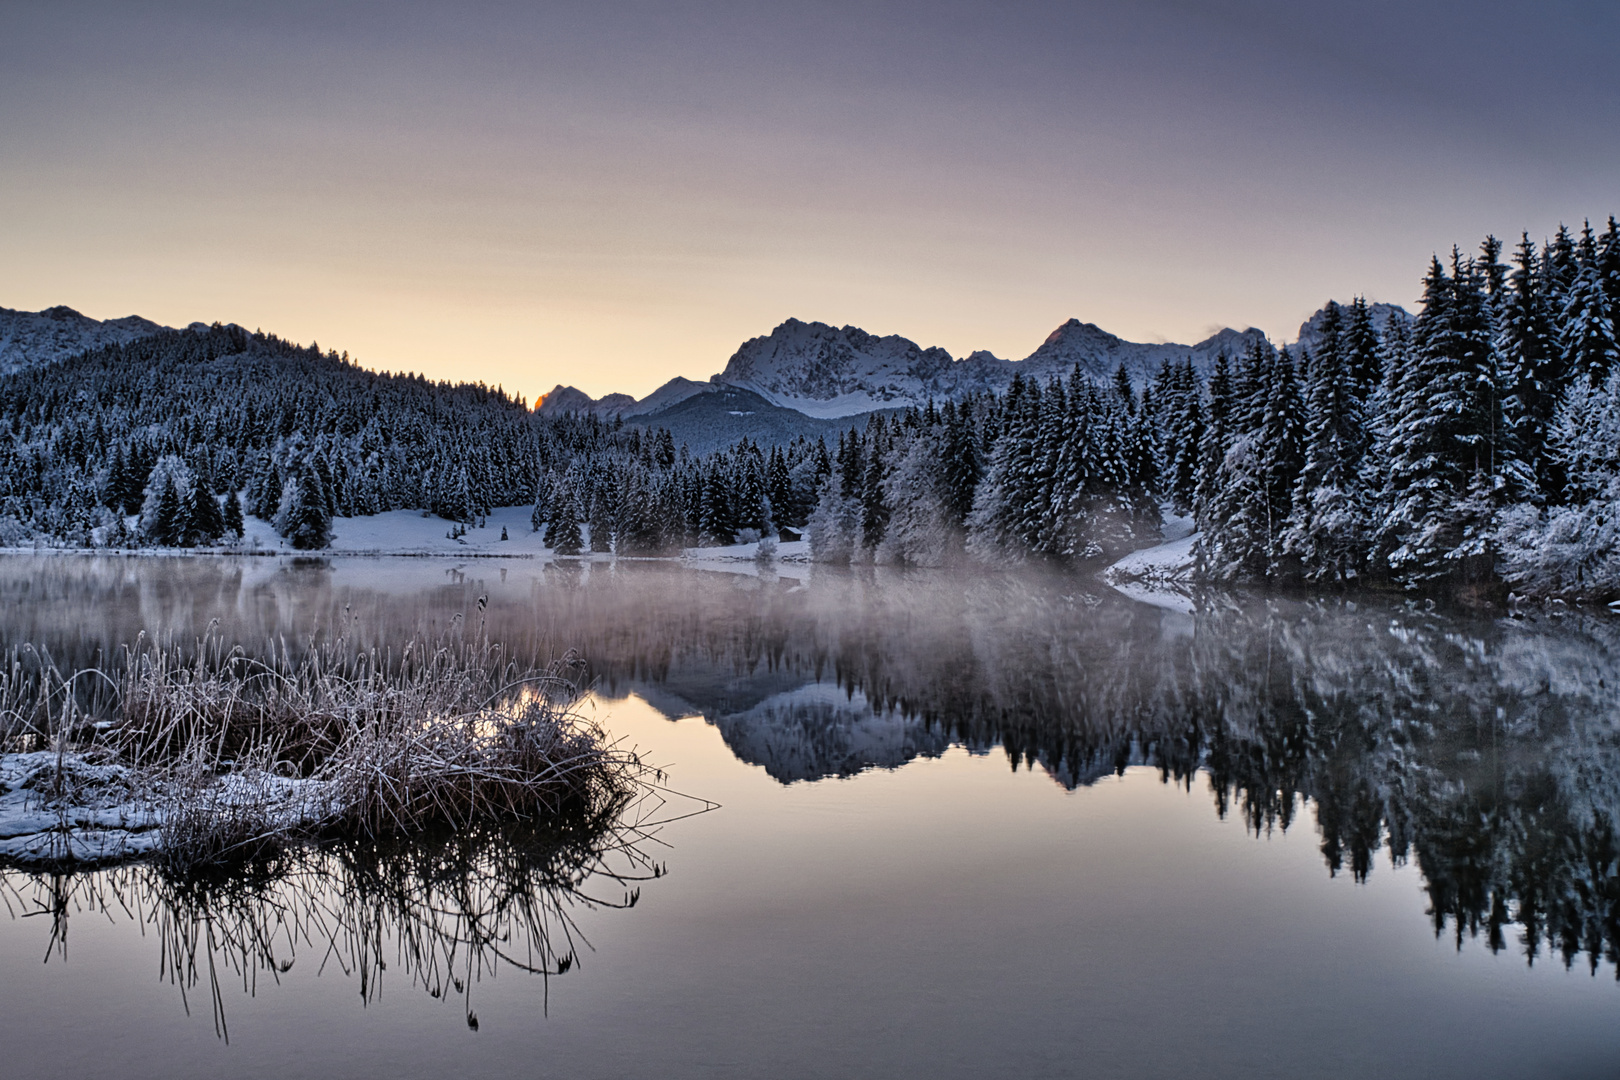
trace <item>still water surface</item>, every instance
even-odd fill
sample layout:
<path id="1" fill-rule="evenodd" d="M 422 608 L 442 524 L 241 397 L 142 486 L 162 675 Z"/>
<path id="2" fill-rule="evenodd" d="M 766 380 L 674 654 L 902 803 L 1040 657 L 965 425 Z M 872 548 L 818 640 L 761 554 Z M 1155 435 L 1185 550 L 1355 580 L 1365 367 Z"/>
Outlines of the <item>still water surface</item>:
<path id="1" fill-rule="evenodd" d="M 95 664 L 143 630 L 189 640 L 211 630 L 250 649 L 340 632 L 364 644 L 482 630 L 521 656 L 581 651 L 598 685 L 591 707 L 608 728 L 666 767 L 670 788 L 720 805 L 713 810 L 671 793 L 627 849 L 540 856 L 505 837 L 451 838 L 399 852 L 314 853 L 247 880 L 183 884 L 141 866 L 55 877 L 7 870 L 0 881 L 0 1071 L 9 1076 L 968 1076 L 1444 1077 L 1613 1076 L 1619 1068 L 1620 620 L 1608 616 L 1469 620 L 1395 606 L 1209 598 L 1191 615 L 1134 603 L 1086 580 L 995 575 L 713 572 L 662 564 L 552 566 L 523 561 L 16 558 L 0 559 L 0 644 L 44 643 L 62 666 Z"/>

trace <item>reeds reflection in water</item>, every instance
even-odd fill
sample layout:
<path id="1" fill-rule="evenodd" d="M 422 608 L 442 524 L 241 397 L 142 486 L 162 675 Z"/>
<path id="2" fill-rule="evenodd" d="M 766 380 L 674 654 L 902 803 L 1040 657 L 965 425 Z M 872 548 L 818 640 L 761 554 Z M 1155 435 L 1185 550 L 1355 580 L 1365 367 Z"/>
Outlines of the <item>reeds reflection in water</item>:
<path id="1" fill-rule="evenodd" d="M 664 876 L 656 834 L 670 812 L 669 800 L 653 793 L 611 821 L 571 821 L 562 832 L 531 828 L 487 827 L 432 833 L 409 840 L 288 847 L 266 860 L 225 871 L 183 872 L 155 863 L 128 864 L 80 873 L 0 872 L 0 903 L 12 918 L 44 917 L 50 926 L 46 960 L 67 961 L 72 926 L 81 918 L 133 923 L 157 942 L 160 979 L 175 988 L 188 1015 L 206 998 L 217 1036 L 228 1041 L 230 1001 L 281 983 L 297 965 L 316 965 L 319 977 L 354 980 L 364 1005 L 399 983 L 436 999 L 458 1003 L 469 1028 L 478 1029 L 476 991 L 482 981 L 504 971 L 540 979 L 542 1010 L 549 1004 L 550 980 L 576 969 L 592 948 L 578 921 L 584 911 L 634 908 L 644 883 Z"/>

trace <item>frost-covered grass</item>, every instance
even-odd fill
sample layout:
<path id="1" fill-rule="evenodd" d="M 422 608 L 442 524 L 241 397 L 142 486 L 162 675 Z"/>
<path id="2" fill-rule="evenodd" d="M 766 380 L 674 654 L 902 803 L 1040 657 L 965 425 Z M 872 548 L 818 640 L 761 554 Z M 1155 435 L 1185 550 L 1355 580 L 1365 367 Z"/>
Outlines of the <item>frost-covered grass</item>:
<path id="1" fill-rule="evenodd" d="M 0 709 L 14 753 L 0 756 L 0 855 L 21 863 L 104 861 L 153 854 L 174 865 L 210 864 L 260 856 L 301 840 L 343 835 L 370 839 L 507 822 L 555 824 L 571 819 L 610 817 L 632 797 L 646 771 L 635 754 L 619 747 L 577 710 L 579 663 L 571 656 L 545 670 L 518 665 L 491 644 L 409 642 L 397 652 L 353 650 L 341 641 L 311 648 L 297 659 L 283 647 L 262 660 L 209 639 L 189 654 L 140 642 L 126 653 L 109 719 L 87 716 L 72 689 L 80 675 L 64 678 L 40 656 L 29 674 L 18 662 L 0 683 Z"/>

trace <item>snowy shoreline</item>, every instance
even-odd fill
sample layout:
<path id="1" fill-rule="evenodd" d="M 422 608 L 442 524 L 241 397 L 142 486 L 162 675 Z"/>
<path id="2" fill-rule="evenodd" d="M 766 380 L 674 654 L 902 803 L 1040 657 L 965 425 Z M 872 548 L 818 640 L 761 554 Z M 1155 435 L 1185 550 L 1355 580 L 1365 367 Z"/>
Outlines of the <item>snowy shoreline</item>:
<path id="1" fill-rule="evenodd" d="M 466 525 L 414 510 L 399 510 L 363 517 L 333 517 L 331 545 L 317 550 L 299 550 L 288 545 L 267 522 L 248 515 L 242 539 L 235 544 L 178 548 L 174 547 L 94 548 L 27 545 L 0 547 L 0 554 L 129 557 L 229 556 L 314 558 L 353 557 L 504 559 L 580 562 L 631 561 L 752 563 L 761 559 L 759 541 L 724 546 L 687 548 L 664 556 L 617 556 L 596 551 L 564 556 L 545 546 L 530 522 L 531 507 L 525 505 L 493 508 L 480 525 Z M 763 558 L 784 562 L 809 562 L 808 541 L 779 542 Z"/>

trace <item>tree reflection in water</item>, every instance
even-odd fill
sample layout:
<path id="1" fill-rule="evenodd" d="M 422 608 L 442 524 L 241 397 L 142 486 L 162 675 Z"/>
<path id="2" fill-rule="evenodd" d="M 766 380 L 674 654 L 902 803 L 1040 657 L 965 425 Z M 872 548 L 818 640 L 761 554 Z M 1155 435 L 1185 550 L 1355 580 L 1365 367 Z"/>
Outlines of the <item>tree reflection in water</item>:
<path id="1" fill-rule="evenodd" d="M 1197 597 L 1189 614 L 1131 602 L 1082 577 L 1033 573 L 894 573 L 870 570 L 720 575 L 663 564 L 427 568 L 407 560 L 300 566 L 265 560 L 83 560 L 20 560 L 0 566 L 1 642 L 44 641 L 65 667 L 93 663 L 146 626 L 198 634 L 211 620 L 244 645 L 339 624 L 389 643 L 488 597 L 488 633 L 516 655 L 548 656 L 577 647 L 605 697 L 636 693 L 670 717 L 700 715 L 715 725 L 734 754 L 787 784 L 904 764 L 955 745 L 1005 754 L 1015 769 L 1038 769 L 1070 789 L 1136 765 L 1155 767 L 1167 783 L 1209 786 L 1217 813 L 1238 815 L 1255 834 L 1312 819 L 1328 871 L 1365 879 L 1380 858 L 1418 865 L 1437 932 L 1503 949 L 1600 966 L 1620 959 L 1620 619 L 1606 614 L 1487 617 L 1431 611 L 1393 599 L 1302 601 L 1217 592 Z"/>
<path id="2" fill-rule="evenodd" d="M 394 844 L 346 844 L 288 849 L 269 861 L 203 875 L 179 875 L 145 863 L 78 873 L 45 874 L 10 871 L 0 874 L 0 899 L 13 917 L 46 916 L 51 922 L 49 957 L 67 958 L 70 921 L 84 916 L 133 921 L 157 938 L 161 978 L 178 989 L 188 1015 L 199 992 L 208 998 L 217 1034 L 228 1041 L 227 996 L 233 986 L 254 997 L 265 980 L 278 984 L 299 962 L 357 981 L 363 1004 L 379 997 L 389 974 L 432 996 L 461 1003 L 468 1026 L 477 1029 L 474 992 L 481 980 L 503 969 L 540 977 L 549 996 L 549 979 L 572 970 L 589 947 L 576 918 L 581 911 L 635 907 L 642 882 L 663 876 L 665 867 L 646 853 L 658 824 L 645 818 L 636 823 L 590 823 L 561 834 L 506 828 L 440 835 Z"/>

